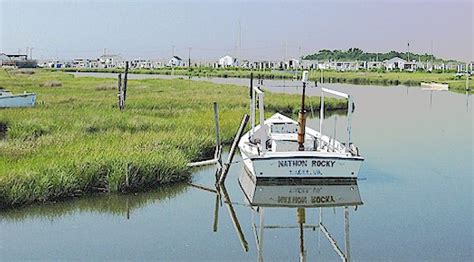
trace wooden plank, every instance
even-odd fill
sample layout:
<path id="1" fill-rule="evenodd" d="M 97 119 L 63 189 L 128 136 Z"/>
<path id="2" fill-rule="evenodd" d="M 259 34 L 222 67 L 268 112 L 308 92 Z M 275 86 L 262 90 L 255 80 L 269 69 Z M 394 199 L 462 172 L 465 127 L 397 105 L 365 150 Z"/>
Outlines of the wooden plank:
<path id="1" fill-rule="evenodd" d="M 224 183 L 235 153 L 235 151 L 241 138 L 242 134 L 244 131 L 249 119 L 249 115 L 245 114 L 242 120 L 231 147 L 227 163 L 225 163 L 222 169 L 221 175 L 220 176 L 219 183 L 222 184 Z"/>

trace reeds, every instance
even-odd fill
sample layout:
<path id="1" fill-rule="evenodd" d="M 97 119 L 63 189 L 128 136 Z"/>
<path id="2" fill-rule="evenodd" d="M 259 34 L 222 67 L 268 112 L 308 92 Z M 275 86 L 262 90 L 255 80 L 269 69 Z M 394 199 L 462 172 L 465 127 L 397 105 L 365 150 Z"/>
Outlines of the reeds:
<path id="1" fill-rule="evenodd" d="M 34 74 L 9 77 L 6 72 L 0 72 L 0 84 L 17 93 L 25 90 L 37 92 L 39 104 L 33 108 L 0 110 L 0 125 L 4 138 L 0 140 L 0 208 L 9 207 L 82 195 L 94 192 L 136 191 L 189 179 L 190 169 L 186 167 L 187 163 L 208 157 L 212 152 L 214 145 L 214 127 L 212 111 L 212 101 L 218 101 L 220 110 L 221 137 L 224 143 L 230 143 L 243 114 L 248 112 L 248 90 L 242 87 L 184 80 L 129 80 L 126 110 L 122 112 L 116 108 L 116 90 L 97 88 L 97 86 L 109 86 L 115 81 L 108 79 L 86 78 L 75 79 L 64 73 L 39 70 Z M 267 110 L 288 113 L 297 112 L 300 96 L 267 93 Z M 326 109 L 346 109 L 346 100 L 327 99 Z M 41 88 L 40 84 L 55 78 L 64 85 L 60 88 Z M 318 105 L 320 98 L 312 98 L 313 105 Z"/>

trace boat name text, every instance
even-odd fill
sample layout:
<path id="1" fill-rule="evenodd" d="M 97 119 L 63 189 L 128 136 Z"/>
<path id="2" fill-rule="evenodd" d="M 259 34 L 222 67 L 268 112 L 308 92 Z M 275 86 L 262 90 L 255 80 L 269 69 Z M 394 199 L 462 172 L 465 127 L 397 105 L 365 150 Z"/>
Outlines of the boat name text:
<path id="1" fill-rule="evenodd" d="M 278 163 L 278 167 L 308 167 L 308 161 L 306 160 L 279 160 Z M 311 166 L 314 167 L 334 167 L 334 165 L 336 161 L 332 160 L 312 160 L 311 162 Z"/>

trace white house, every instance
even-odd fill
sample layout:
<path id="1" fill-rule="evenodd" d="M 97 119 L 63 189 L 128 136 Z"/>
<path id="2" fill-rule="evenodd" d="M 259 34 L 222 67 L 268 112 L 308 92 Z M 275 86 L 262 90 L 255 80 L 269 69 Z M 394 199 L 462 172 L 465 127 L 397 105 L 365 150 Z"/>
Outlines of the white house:
<path id="1" fill-rule="evenodd" d="M 237 60 L 228 55 L 226 55 L 218 60 L 218 65 L 221 67 L 225 67 L 236 66 L 237 64 Z"/>
<path id="2" fill-rule="evenodd" d="M 8 63 L 10 60 L 9 56 L 5 55 L 7 54 L 1 53 L 0 54 L 0 66 L 2 66 L 5 62 L 5 64 L 9 64 Z"/>
<path id="3" fill-rule="evenodd" d="M 98 61 L 99 67 L 104 68 L 109 68 L 124 67 L 125 63 L 124 59 L 121 56 L 117 55 L 102 55 L 97 59 Z"/>
<path id="4" fill-rule="evenodd" d="M 301 67 L 304 69 L 318 69 L 318 61 L 316 60 L 302 60 L 301 63 Z"/>
<path id="5" fill-rule="evenodd" d="M 394 58 L 387 60 L 384 61 L 385 68 L 388 70 L 400 70 L 404 69 L 405 65 L 406 62 L 407 64 L 407 61 L 398 57 L 394 57 Z"/>
<path id="6" fill-rule="evenodd" d="M 169 66 L 176 67 L 180 67 L 185 66 L 185 62 L 179 57 L 177 56 L 173 56 L 169 61 L 167 65 Z"/>
<path id="7" fill-rule="evenodd" d="M 382 69 L 384 67 L 384 63 L 379 61 L 370 61 L 368 62 L 367 63 L 367 68 L 368 70 L 375 69 Z"/>

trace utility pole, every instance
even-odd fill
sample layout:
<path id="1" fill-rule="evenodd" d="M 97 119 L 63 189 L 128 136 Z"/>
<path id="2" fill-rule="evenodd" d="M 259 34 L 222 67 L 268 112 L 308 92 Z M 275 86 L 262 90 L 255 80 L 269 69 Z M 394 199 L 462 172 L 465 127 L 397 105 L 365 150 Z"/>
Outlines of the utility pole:
<path id="1" fill-rule="evenodd" d="M 175 47 L 176 46 L 172 45 L 172 55 L 174 58 L 175 54 Z"/>
<path id="2" fill-rule="evenodd" d="M 407 50 L 408 62 L 410 62 L 410 45 L 408 41 L 407 46 Z"/>
<path id="3" fill-rule="evenodd" d="M 193 48 L 189 47 L 188 50 L 188 64 L 189 70 L 191 67 L 191 49 Z"/>

